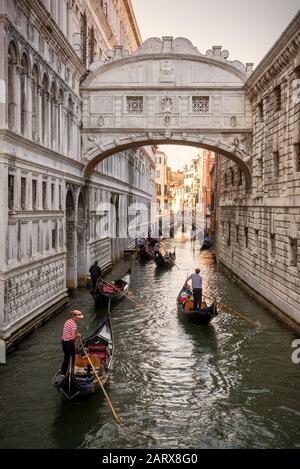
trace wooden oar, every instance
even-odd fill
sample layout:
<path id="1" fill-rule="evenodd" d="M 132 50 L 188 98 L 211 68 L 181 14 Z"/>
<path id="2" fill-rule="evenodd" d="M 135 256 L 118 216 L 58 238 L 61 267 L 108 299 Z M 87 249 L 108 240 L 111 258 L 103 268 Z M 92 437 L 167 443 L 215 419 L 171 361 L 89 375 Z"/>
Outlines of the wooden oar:
<path id="1" fill-rule="evenodd" d="M 99 384 L 100 388 L 101 388 L 106 399 L 109 405 L 115 419 L 118 424 L 122 423 L 121 422 L 121 420 L 116 413 L 113 406 L 111 401 L 98 375 L 93 363 L 92 362 L 89 355 L 86 351 L 85 349 L 82 341 L 81 338 L 79 338 L 80 342 L 86 358 L 87 358 L 89 363 L 93 370 L 95 376 Z"/>
<path id="2" fill-rule="evenodd" d="M 107 282 L 101 278 L 100 279 L 101 281 L 106 284 L 110 286 L 117 291 L 121 293 L 126 297 L 132 301 L 135 304 L 140 307 L 144 308 L 146 305 L 139 303 L 135 300 L 133 299 L 126 293 L 122 290 L 119 289 L 114 285 L 108 282 Z"/>
<path id="3" fill-rule="evenodd" d="M 243 315 L 227 305 L 223 303 L 219 302 L 218 304 L 219 306 L 224 308 L 240 317 L 255 326 L 261 326 L 260 322 L 258 321 L 255 322 L 249 319 Z M 203 296 L 207 299 L 213 301 L 214 299 L 210 297 L 206 296 Z"/>

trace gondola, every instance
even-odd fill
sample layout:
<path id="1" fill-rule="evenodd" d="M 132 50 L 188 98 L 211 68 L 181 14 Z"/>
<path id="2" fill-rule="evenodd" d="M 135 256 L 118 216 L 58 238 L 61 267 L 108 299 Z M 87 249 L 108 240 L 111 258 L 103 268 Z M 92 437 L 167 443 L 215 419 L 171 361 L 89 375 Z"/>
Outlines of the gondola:
<path id="1" fill-rule="evenodd" d="M 95 300 L 95 304 L 107 303 L 109 300 L 114 301 L 119 300 L 125 296 L 130 286 L 131 276 L 131 266 L 128 271 L 121 277 L 115 281 L 110 285 L 100 281 L 97 285 L 96 290 L 91 292 Z"/>
<path id="2" fill-rule="evenodd" d="M 203 242 L 203 243 L 200 249 L 201 251 L 210 249 L 212 247 L 212 243 L 209 239 L 205 239 Z"/>
<path id="3" fill-rule="evenodd" d="M 203 325 L 207 324 L 214 318 L 218 315 L 216 300 L 209 306 L 203 303 L 201 309 L 194 310 L 192 309 L 187 309 L 187 305 L 190 303 L 190 299 L 192 295 L 192 292 L 184 287 L 183 287 L 180 292 L 177 298 L 177 310 L 180 317 L 194 324 Z"/>
<path id="4" fill-rule="evenodd" d="M 71 359 L 67 373 L 64 377 L 60 374 L 60 370 L 56 373 L 53 379 L 54 386 L 62 393 L 64 397 L 71 401 L 87 399 L 99 390 L 99 383 L 93 374 L 92 369 L 86 357 L 78 353 L 75 357 L 75 362 L 74 371 L 72 368 Z M 113 351 L 113 337 L 109 310 L 104 319 L 95 332 L 83 341 L 85 349 L 86 349 L 100 379 L 103 385 L 108 381 L 112 369 Z"/>
<path id="5" fill-rule="evenodd" d="M 155 257 L 154 250 L 150 247 L 146 247 L 142 249 L 141 248 L 140 255 L 140 259 L 143 260 L 153 260 Z"/>
<path id="6" fill-rule="evenodd" d="M 175 254 L 174 252 L 171 258 L 171 256 L 167 254 L 163 256 L 161 255 L 157 256 L 155 259 L 156 266 L 159 268 L 167 269 L 172 268 L 175 264 Z"/>

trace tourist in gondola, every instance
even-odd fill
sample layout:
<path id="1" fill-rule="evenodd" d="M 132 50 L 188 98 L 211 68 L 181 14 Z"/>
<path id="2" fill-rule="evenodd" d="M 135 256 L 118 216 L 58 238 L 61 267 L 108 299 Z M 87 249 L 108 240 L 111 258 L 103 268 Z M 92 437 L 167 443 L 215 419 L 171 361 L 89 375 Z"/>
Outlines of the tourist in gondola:
<path id="1" fill-rule="evenodd" d="M 100 266 L 98 265 L 98 261 L 97 259 L 91 267 L 90 266 L 89 272 L 91 276 L 92 284 L 93 291 L 97 290 L 96 289 L 98 279 L 100 278 L 102 273 L 101 270 Z"/>
<path id="2" fill-rule="evenodd" d="M 156 242 L 154 245 L 153 249 L 155 257 L 156 258 L 158 256 L 160 248 L 159 242 Z"/>
<path id="3" fill-rule="evenodd" d="M 201 309 L 202 299 L 202 278 L 200 275 L 200 270 L 201 269 L 197 268 L 194 273 L 189 276 L 186 283 L 190 280 L 192 281 L 192 285 L 194 302 L 194 303 L 193 307 L 195 311 L 197 308 Z"/>
<path id="4" fill-rule="evenodd" d="M 139 245 L 140 252 L 144 250 L 143 249 L 145 248 L 145 240 L 144 238 L 140 238 L 138 241 L 138 245 Z"/>
<path id="5" fill-rule="evenodd" d="M 68 369 L 70 358 L 72 358 L 72 367 L 74 367 L 75 357 L 75 339 L 82 337 L 77 331 L 77 324 L 78 320 L 85 318 L 84 317 L 80 310 L 75 310 L 71 311 L 72 318 L 68 319 L 64 324 L 62 338 L 62 346 L 64 354 L 64 360 L 61 369 L 61 375 L 64 376 Z"/>

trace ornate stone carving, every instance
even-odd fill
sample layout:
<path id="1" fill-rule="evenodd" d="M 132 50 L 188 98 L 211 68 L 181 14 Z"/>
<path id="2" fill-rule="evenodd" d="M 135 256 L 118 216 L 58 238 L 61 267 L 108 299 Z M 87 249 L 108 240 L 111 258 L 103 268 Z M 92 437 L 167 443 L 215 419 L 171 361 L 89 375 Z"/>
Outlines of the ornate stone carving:
<path id="1" fill-rule="evenodd" d="M 5 301 L 4 314 L 4 323 L 8 324 L 15 320 L 24 316 L 50 299 L 64 291 L 64 260 L 60 259 L 37 267 L 27 272 L 16 274 L 5 281 L 4 290 Z"/>
<path id="2" fill-rule="evenodd" d="M 237 123 L 237 120 L 236 116 L 231 116 L 230 121 L 231 128 L 232 127 L 236 127 Z"/>
<path id="3" fill-rule="evenodd" d="M 101 127 L 105 125 L 105 121 L 103 116 L 101 114 L 98 119 L 98 126 Z"/>
<path id="4" fill-rule="evenodd" d="M 174 74 L 174 67 L 172 61 L 168 59 L 162 61 L 160 67 L 160 82 L 173 82 L 175 81 Z"/>
<path id="5" fill-rule="evenodd" d="M 169 97 L 165 97 L 161 99 L 161 101 L 162 113 L 171 113 L 172 111 L 172 98 Z"/>
<path id="6" fill-rule="evenodd" d="M 45 43 L 44 39 L 40 33 L 39 38 L 39 52 L 42 54 L 46 53 L 45 52 Z"/>

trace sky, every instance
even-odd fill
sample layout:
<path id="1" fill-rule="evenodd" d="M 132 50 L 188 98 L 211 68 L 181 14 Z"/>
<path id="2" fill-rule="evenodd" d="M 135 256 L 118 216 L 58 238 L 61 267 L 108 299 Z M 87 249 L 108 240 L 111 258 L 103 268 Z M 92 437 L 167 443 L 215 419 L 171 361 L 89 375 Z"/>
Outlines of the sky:
<path id="1" fill-rule="evenodd" d="M 157 37 L 168 36 L 188 38 L 198 49 L 203 54 L 214 45 L 221 45 L 230 52 L 228 60 L 239 60 L 244 63 L 253 62 L 255 68 L 282 33 L 300 8 L 300 0 L 165 0 L 131 0 L 142 37 L 143 41 L 150 37 Z M 175 169 L 179 169 L 199 153 L 199 149 L 172 146 L 160 146 L 161 150 L 167 153 L 170 166 Z"/>

